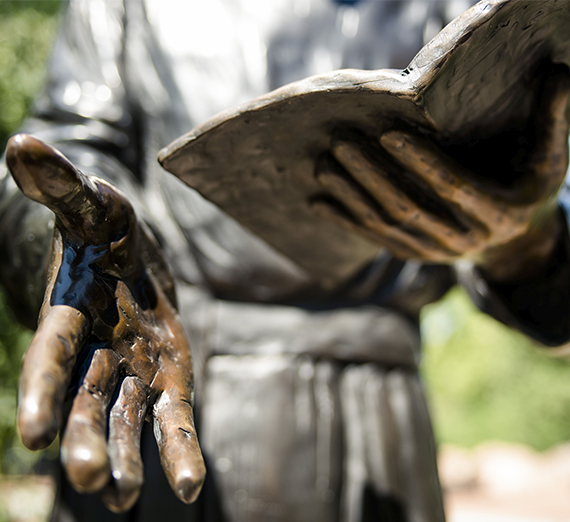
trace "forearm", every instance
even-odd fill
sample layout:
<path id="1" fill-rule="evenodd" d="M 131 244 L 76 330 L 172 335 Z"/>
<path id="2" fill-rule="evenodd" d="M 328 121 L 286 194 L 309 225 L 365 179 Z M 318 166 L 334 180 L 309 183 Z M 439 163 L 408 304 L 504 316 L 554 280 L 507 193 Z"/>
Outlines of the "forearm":
<path id="1" fill-rule="evenodd" d="M 545 233 L 536 246 L 530 244 L 527 254 L 521 251 L 509 259 L 504 257 L 501 270 L 493 272 L 470 263 L 458 264 L 458 279 L 467 289 L 475 303 L 481 310 L 509 326 L 516 328 L 545 346 L 558 346 L 570 341 L 570 237 L 565 212 L 559 210 L 556 214 L 556 223 L 550 231 Z M 549 251 L 545 248 L 548 243 L 553 244 Z"/>

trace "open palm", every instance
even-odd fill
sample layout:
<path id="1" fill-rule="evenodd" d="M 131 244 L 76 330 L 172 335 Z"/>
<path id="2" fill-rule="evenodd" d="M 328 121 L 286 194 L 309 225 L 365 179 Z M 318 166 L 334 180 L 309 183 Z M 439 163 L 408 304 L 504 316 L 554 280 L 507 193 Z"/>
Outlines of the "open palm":
<path id="1" fill-rule="evenodd" d="M 32 449 L 43 448 L 53 441 L 64 420 L 64 402 L 71 391 L 72 402 L 62 435 L 62 460 L 70 481 L 78 491 L 91 492 L 104 489 L 104 500 L 109 507 L 117 511 L 128 509 L 138 496 L 144 478 L 140 450 L 140 435 L 144 418 L 152 419 L 163 466 L 172 488 L 182 501 L 191 502 L 196 498 L 204 478 L 205 470 L 194 427 L 192 407 L 192 366 L 189 346 L 175 308 L 175 296 L 172 280 L 152 236 L 138 220 L 126 197 L 104 181 L 81 173 L 59 152 L 31 136 L 17 135 L 10 140 L 6 158 L 11 173 L 24 194 L 51 209 L 57 216 L 46 292 L 38 329 L 24 358 L 20 386 L 18 425 L 24 444 Z"/>

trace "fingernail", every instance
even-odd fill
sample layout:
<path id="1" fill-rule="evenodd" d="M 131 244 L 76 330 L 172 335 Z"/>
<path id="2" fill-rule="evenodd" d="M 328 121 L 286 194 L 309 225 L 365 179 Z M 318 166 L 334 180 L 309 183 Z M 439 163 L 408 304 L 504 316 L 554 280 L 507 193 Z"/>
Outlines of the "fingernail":
<path id="1" fill-rule="evenodd" d="M 62 446 L 61 458 L 70 481 L 76 490 L 80 492 L 95 492 L 103 488 L 110 478 L 110 467 L 105 447 L 97 440 L 91 440 L 89 444 L 74 445 L 71 449 L 66 445 Z"/>
<path id="2" fill-rule="evenodd" d="M 184 502 L 189 504 L 196 500 L 202 488 L 204 480 L 204 475 L 196 476 L 196 474 L 189 470 L 182 470 L 177 476 L 175 482 L 177 496 Z"/>
<path id="3" fill-rule="evenodd" d="M 126 511 L 134 505 L 139 496 L 143 481 L 142 478 L 131 474 L 125 474 L 115 471 L 112 475 L 114 480 L 105 490 L 103 497 L 105 505 L 112 511 L 117 513 Z"/>
<path id="4" fill-rule="evenodd" d="M 355 147 L 355 143 L 339 139 L 335 139 L 332 143 L 332 150 L 335 152 L 340 153 L 348 151 L 348 152 L 352 151 Z"/>
<path id="5" fill-rule="evenodd" d="M 384 134 L 380 137 L 380 142 L 382 146 L 388 149 L 400 149 L 404 147 L 405 143 L 405 135 L 398 131 L 391 131 Z"/>
<path id="6" fill-rule="evenodd" d="M 27 448 L 34 451 L 44 449 L 52 443 L 56 436 L 59 428 L 59 420 L 54 415 L 46 416 L 46 412 L 41 410 L 37 401 L 31 398 L 27 398 L 19 405 L 18 414 L 18 428 L 22 442 Z"/>
<path id="7" fill-rule="evenodd" d="M 41 197 L 41 193 L 37 187 L 33 175 L 28 168 L 29 162 L 25 162 L 25 158 L 30 155 L 25 153 L 29 148 L 31 137 L 23 134 L 19 134 L 12 137 L 8 142 L 6 152 L 6 162 L 14 180 L 20 189 L 30 198 L 37 200 Z"/>

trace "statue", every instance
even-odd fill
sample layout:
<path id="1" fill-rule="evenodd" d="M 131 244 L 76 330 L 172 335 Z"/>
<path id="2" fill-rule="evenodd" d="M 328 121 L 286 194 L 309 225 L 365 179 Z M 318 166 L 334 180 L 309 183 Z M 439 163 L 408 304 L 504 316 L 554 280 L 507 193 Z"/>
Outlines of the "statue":
<path id="1" fill-rule="evenodd" d="M 39 326 L 25 358 L 22 372 L 18 424 L 24 443 L 31 448 L 45 447 L 63 426 L 61 458 L 68 479 L 62 481 L 54 520 L 153 520 L 157 519 L 282 521 L 444 520 L 430 421 L 417 371 L 419 348 L 418 313 L 421 306 L 440 297 L 459 275 L 480 305 L 497 318 L 552 346 L 568 341 L 568 232 L 556 200 L 568 166 L 567 115 L 570 77 L 562 59 L 541 65 L 541 75 L 527 76 L 525 126 L 513 129 L 515 158 L 482 158 L 471 142 L 448 144 L 420 128 L 394 126 L 373 137 L 356 129 L 330 129 L 330 151 L 316 150 L 311 174 L 321 188 L 308 207 L 367 239 L 360 259 L 347 270 L 346 259 L 322 277 L 272 245 L 270 234 L 263 240 L 164 171 L 154 160 L 158 150 L 213 114 L 323 69 L 405 67 L 434 24 L 447 22 L 460 2 L 354 2 L 321 0 L 260 3 L 250 0 L 191 3 L 71 0 L 45 89 L 24 132 L 11 140 L 5 157 L 12 176 L 1 179 L 0 233 L 5 252 L 0 275 L 19 318 L 29 324 L 41 306 Z M 174 501 L 157 470 L 152 439 L 142 433 L 145 418 L 151 421 L 163 470 L 175 495 L 190 506 Z M 211 155 L 205 146 L 198 166 L 233 168 L 231 155 Z M 526 5 L 525 0 L 479 3 L 478 13 Z M 490 162 L 500 165 L 503 180 L 481 179 L 479 170 Z M 103 502 L 118 515 L 104 511 L 97 496 L 78 497 L 69 486 L 82 493 L 103 492 Z M 244 125 L 234 144 L 239 148 L 256 134 Z M 166 167 L 180 148 L 174 145 L 160 156 Z M 198 437 L 209 469 L 201 496 L 205 473 Z M 299 258 L 313 259 L 295 243 Z M 510 141 L 497 138 L 499 153 Z M 570 16 L 564 7 L 557 15 L 561 21 Z"/>

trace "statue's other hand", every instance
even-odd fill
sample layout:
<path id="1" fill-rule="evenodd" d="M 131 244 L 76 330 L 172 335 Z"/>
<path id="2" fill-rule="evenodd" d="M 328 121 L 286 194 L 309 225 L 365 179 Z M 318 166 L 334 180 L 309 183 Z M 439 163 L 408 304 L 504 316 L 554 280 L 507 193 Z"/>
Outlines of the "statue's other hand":
<path id="1" fill-rule="evenodd" d="M 332 203 L 325 199 L 315 202 L 315 209 L 323 215 L 389 249 L 398 257 L 436 262 L 450 262 L 462 258 L 470 259 L 498 279 L 528 275 L 549 255 L 557 240 L 560 229 L 557 212 L 556 197 L 568 168 L 568 139 L 569 123 L 566 115 L 570 91 L 570 79 L 566 72 L 559 72 L 546 79 L 539 97 L 535 120 L 531 129 L 533 148 L 526 156 L 524 165 L 517 165 L 517 179 L 508 186 L 493 182 L 498 156 L 484 158 L 487 171 L 483 177 L 469 171 L 446 154 L 428 138 L 409 131 L 390 131 L 380 137 L 380 148 L 368 147 L 354 137 L 333 139 L 331 154 L 318 163 L 316 175 L 324 189 L 330 194 Z"/>
<path id="2" fill-rule="evenodd" d="M 20 383 L 18 425 L 24 445 L 38 450 L 51 443 L 62 426 L 62 460 L 70 481 L 81 492 L 104 490 L 104 502 L 115 511 L 129 509 L 138 496 L 144 478 L 140 450 L 140 434 L 144 418 L 152 420 L 164 470 L 174 491 L 181 500 L 191 503 L 198 494 L 205 475 L 205 469 L 194 427 L 192 407 L 192 370 L 190 350 L 175 307 L 172 281 L 155 243 L 139 221 L 126 197 L 103 180 L 82 174 L 59 152 L 31 136 L 17 135 L 9 141 L 6 157 L 9 168 L 20 189 L 30 198 L 49 207 L 57 216 L 46 292 L 37 331 L 24 358 Z M 64 415 L 64 404 L 71 402 L 68 415 Z"/>

